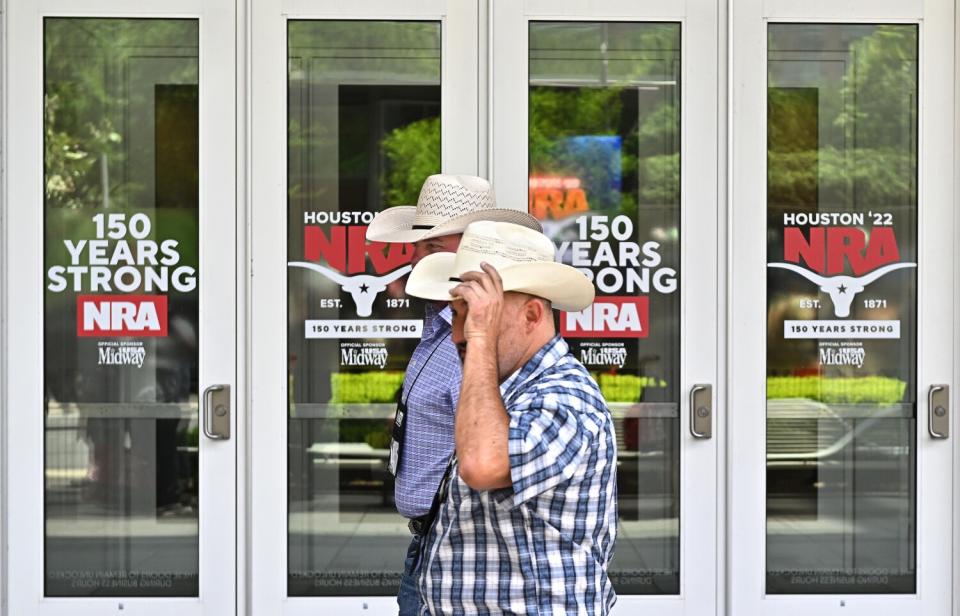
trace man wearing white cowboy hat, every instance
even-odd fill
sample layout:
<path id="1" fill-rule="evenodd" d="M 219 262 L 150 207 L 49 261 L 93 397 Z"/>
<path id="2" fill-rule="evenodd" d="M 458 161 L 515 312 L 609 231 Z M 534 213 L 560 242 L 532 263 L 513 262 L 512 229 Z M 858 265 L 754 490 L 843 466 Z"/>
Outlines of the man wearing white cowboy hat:
<path id="1" fill-rule="evenodd" d="M 460 390 L 461 366 L 451 335 L 452 314 L 446 301 L 427 303 L 422 339 L 411 357 L 404 380 L 394 425 L 389 468 L 396 476 L 395 495 L 398 511 L 410 521 L 409 526 L 413 536 L 406 557 L 397 600 L 400 616 L 419 614 L 421 605 L 418 585 L 420 547 L 426 518 L 454 445 L 454 415 Z M 407 243 L 414 243 L 413 266 L 430 254 L 456 251 L 463 231 L 472 222 L 480 220 L 511 221 L 539 230 L 541 225 L 532 216 L 517 210 L 497 208 L 493 191 L 488 181 L 480 177 L 457 175 L 432 175 L 423 183 L 416 206 L 395 206 L 380 212 L 369 225 L 366 236 L 369 241 Z"/>
<path id="2" fill-rule="evenodd" d="M 433 504 L 431 526 L 424 542 L 420 588 L 426 613 L 607 614 L 617 598 L 607 574 L 616 534 L 616 446 L 612 419 L 597 384 L 555 331 L 552 308 L 576 312 L 590 306 L 595 295 L 592 283 L 577 269 L 555 262 L 554 243 L 541 233 L 509 223 L 475 222 L 466 229 L 456 254 L 434 254 L 421 259 L 407 281 L 407 294 L 434 301 L 451 300 L 454 312 L 453 337 L 464 357 L 463 378 L 455 422 L 455 452 Z"/>

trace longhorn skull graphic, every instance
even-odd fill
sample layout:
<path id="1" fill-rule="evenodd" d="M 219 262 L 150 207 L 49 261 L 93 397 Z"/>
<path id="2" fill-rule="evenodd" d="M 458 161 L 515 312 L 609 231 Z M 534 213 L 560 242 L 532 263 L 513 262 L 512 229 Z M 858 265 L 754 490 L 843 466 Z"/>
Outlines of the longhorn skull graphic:
<path id="1" fill-rule="evenodd" d="M 356 306 L 358 316 L 367 317 L 371 315 L 373 303 L 377 295 L 386 289 L 386 285 L 398 279 L 406 274 L 413 268 L 409 264 L 382 276 L 376 276 L 364 274 L 350 276 L 346 276 L 334 270 L 315 263 L 295 261 L 296 262 L 288 262 L 288 266 L 305 268 L 319 273 L 328 279 L 340 285 L 343 290 L 351 294 Z"/>
<path id="2" fill-rule="evenodd" d="M 886 265 L 859 277 L 841 275 L 826 277 L 794 264 L 786 263 L 768 263 L 768 267 L 786 269 L 799 274 L 808 280 L 818 285 L 821 290 L 829 295 L 834 306 L 835 317 L 848 317 L 853 298 L 858 293 L 864 290 L 867 285 L 892 271 L 904 268 L 916 267 L 916 263 L 898 263 Z"/>

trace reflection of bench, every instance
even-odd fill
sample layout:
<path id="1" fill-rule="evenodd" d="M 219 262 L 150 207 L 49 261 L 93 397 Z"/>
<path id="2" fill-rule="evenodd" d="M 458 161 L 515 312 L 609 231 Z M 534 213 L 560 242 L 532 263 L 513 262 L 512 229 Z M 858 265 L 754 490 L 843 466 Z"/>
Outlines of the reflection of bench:
<path id="1" fill-rule="evenodd" d="M 766 419 L 768 515 L 773 519 L 778 516 L 812 516 L 822 520 L 841 517 L 854 510 L 854 503 L 865 497 L 891 496 L 898 500 L 909 489 L 906 478 L 912 476 L 913 457 L 909 455 L 913 434 L 914 404 L 859 403 L 855 404 L 825 403 L 804 398 L 768 399 Z"/>
<path id="2" fill-rule="evenodd" d="M 309 458 L 314 470 L 335 475 L 336 480 L 331 482 L 330 488 L 339 491 L 344 487 L 367 491 L 372 488 L 380 492 L 384 505 L 391 503 L 393 488 L 393 478 L 386 469 L 390 450 L 374 448 L 367 443 L 345 443 L 315 442 L 304 451 Z"/>
<path id="3" fill-rule="evenodd" d="M 902 434 L 903 424 L 893 420 L 913 418 L 913 404 L 829 404 L 801 398 L 767 400 L 767 462 L 770 467 L 800 467 L 815 466 L 835 458 L 852 445 L 859 451 L 867 450 L 873 458 L 898 458 L 908 451 L 909 435 Z M 857 463 L 860 468 L 866 460 Z"/>
<path id="4" fill-rule="evenodd" d="M 367 443 L 340 443 L 316 442 L 306 449 L 306 453 L 312 457 L 313 465 L 334 465 L 341 468 L 356 469 L 385 470 L 389 454 L 389 449 L 375 449 Z"/>

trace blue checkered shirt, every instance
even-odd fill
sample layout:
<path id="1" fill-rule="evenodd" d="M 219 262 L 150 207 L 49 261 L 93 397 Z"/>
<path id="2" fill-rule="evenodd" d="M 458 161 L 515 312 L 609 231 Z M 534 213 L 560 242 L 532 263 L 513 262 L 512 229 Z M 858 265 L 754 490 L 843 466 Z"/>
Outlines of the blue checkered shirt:
<path id="1" fill-rule="evenodd" d="M 567 343 L 557 336 L 500 386 L 509 421 L 509 452 L 512 487 L 490 491 L 473 491 L 458 475 L 455 462 L 451 470 L 448 494 L 426 539 L 420 585 L 424 614 L 607 614 L 617 599 L 606 570 L 612 557 L 617 525 L 616 446 L 611 415 L 594 379 L 569 352 Z"/>
<path id="2" fill-rule="evenodd" d="M 421 341 L 412 354 L 405 376 L 402 393 L 406 402 L 407 410 L 404 445 L 395 484 L 395 499 L 398 511 L 405 517 L 414 518 L 427 514 L 454 447 L 454 419 L 462 378 L 461 360 L 451 337 L 452 311 L 448 304 L 441 311 L 428 302 Z M 429 364 L 424 368 L 424 363 L 429 357 Z M 440 344 L 431 358 L 431 352 Z"/>

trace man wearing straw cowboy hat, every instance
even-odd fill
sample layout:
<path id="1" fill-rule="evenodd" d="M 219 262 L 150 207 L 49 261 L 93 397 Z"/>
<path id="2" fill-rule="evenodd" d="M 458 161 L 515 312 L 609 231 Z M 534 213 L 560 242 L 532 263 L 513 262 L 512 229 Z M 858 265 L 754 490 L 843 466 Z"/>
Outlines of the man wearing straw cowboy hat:
<path id="1" fill-rule="evenodd" d="M 420 547 L 428 513 L 454 445 L 454 415 L 460 390 L 461 368 L 455 345 L 451 340 L 452 313 L 446 301 L 427 302 L 422 338 L 411 357 L 405 376 L 393 429 L 389 469 L 396 476 L 395 495 L 398 511 L 409 520 L 409 527 L 413 536 L 406 557 L 397 600 L 400 616 L 420 613 L 418 582 Z M 463 231 L 470 223 L 478 220 L 507 221 L 540 230 L 540 226 L 534 217 L 517 210 L 498 208 L 490 183 L 480 177 L 457 175 L 432 175 L 423 183 L 416 206 L 395 206 L 380 212 L 369 225 L 366 236 L 369 241 L 407 243 L 414 244 L 413 266 L 430 254 L 456 251 Z"/>
<path id="2" fill-rule="evenodd" d="M 616 448 L 612 419 L 597 384 L 555 331 L 552 308 L 576 312 L 590 306 L 595 295 L 592 283 L 578 270 L 554 261 L 554 243 L 541 233 L 510 223 L 475 222 L 466 229 L 455 254 L 433 254 L 418 261 L 407 282 L 407 294 L 435 301 L 453 300 L 453 337 L 464 359 L 463 378 L 455 422 L 455 452 L 431 509 L 432 522 L 423 547 L 420 588 L 426 614 L 516 613 L 607 614 L 617 598 L 607 574 L 616 534 Z"/>

